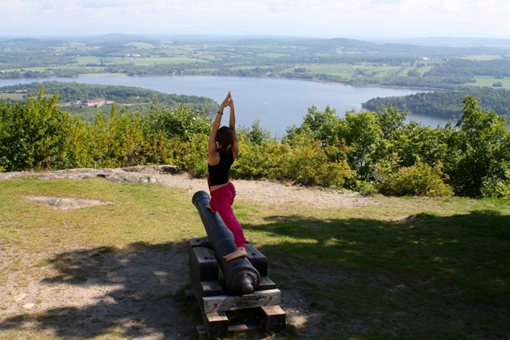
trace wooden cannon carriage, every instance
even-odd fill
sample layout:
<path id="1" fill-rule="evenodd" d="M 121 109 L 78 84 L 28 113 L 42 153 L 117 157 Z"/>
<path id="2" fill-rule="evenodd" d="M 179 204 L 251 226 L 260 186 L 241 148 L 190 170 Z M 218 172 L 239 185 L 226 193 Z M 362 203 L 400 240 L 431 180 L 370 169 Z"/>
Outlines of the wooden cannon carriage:
<path id="1" fill-rule="evenodd" d="M 286 321 L 286 314 L 280 306 L 281 300 L 281 292 L 267 275 L 268 267 L 266 257 L 252 244 L 246 244 L 247 257 L 226 262 L 222 257 L 236 249 L 232 235 L 217 213 L 213 214 L 207 208 L 209 201 L 209 194 L 199 190 L 193 197 L 193 202 L 200 215 L 208 236 L 207 238 L 189 240 L 189 259 L 191 292 L 196 299 L 201 310 L 204 324 L 196 327 L 200 338 L 210 338 L 225 337 L 234 332 L 245 332 L 256 329 L 261 329 L 267 333 L 274 333 L 284 329 Z M 243 318 L 242 322 L 234 321 Z"/>

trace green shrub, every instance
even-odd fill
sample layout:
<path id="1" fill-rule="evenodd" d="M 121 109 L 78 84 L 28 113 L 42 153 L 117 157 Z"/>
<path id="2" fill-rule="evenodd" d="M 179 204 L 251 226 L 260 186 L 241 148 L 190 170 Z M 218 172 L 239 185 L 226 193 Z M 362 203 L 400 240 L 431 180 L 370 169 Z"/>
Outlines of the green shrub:
<path id="1" fill-rule="evenodd" d="M 484 180 L 482 185 L 481 192 L 483 197 L 500 198 L 510 200 L 510 180 L 506 179 L 507 180 L 495 177 L 491 177 Z"/>
<path id="2" fill-rule="evenodd" d="M 189 135 L 189 140 L 185 141 L 175 138 L 170 141 L 169 146 L 173 153 L 173 159 L 175 160 L 175 164 L 181 167 L 185 170 L 189 172 L 192 176 L 201 178 L 207 176 L 207 146 L 208 136 L 204 134 Z"/>
<path id="3" fill-rule="evenodd" d="M 284 168 L 288 161 L 290 148 L 286 145 L 275 142 L 259 144 L 254 144 L 249 140 L 240 135 L 239 148 L 240 148 L 238 157 L 232 168 L 232 175 L 237 178 L 254 179 L 262 179 L 262 178 L 279 180 L 284 178 Z"/>
<path id="4" fill-rule="evenodd" d="M 164 132 L 169 139 L 176 138 L 188 141 L 194 136 L 198 134 L 207 134 L 210 132 L 212 121 L 208 118 L 206 114 L 196 109 L 191 109 L 183 105 L 178 105 L 174 107 L 169 107 L 158 105 L 154 105 L 151 110 L 143 119 L 144 124 L 148 126 L 151 131 L 158 132 Z"/>
<path id="5" fill-rule="evenodd" d="M 354 184 L 354 190 L 360 193 L 361 195 L 366 196 L 370 196 L 377 193 L 377 189 L 375 185 L 373 183 L 366 181 L 361 181 L 357 180 Z"/>
<path id="6" fill-rule="evenodd" d="M 350 168 L 346 160 L 330 162 L 324 149 L 320 146 L 320 142 L 315 142 L 303 147 L 292 149 L 288 158 L 288 161 L 284 170 L 284 176 L 298 184 L 309 185 L 314 185 L 328 187 L 341 187 L 345 184 L 346 180 L 353 178 L 355 173 Z"/>
<path id="7" fill-rule="evenodd" d="M 9 171 L 15 170 L 58 168 L 68 166 L 67 161 L 63 155 L 67 136 L 69 132 L 70 114 L 62 111 L 57 104 L 58 97 L 46 98 L 44 94 L 44 89 L 41 89 L 37 98 L 31 98 L 22 103 L 6 103 L 0 107 L 0 164 Z"/>
<path id="8" fill-rule="evenodd" d="M 424 163 L 420 163 L 413 166 L 400 168 L 399 170 L 383 179 L 379 186 L 379 190 L 382 194 L 399 196 L 408 195 L 433 196 L 449 196 L 453 195 L 453 189 L 444 181 L 449 178 L 443 173 L 441 164 L 432 167 Z"/>
<path id="9" fill-rule="evenodd" d="M 474 97 L 466 97 L 464 101 L 464 108 L 462 117 L 457 125 L 458 128 L 450 132 L 449 141 L 449 152 L 444 163 L 456 193 L 463 196 L 480 197 L 484 180 L 493 177 L 504 179 L 503 169 L 505 164 L 510 164 L 510 135 L 505 118 L 491 111 L 482 111 Z"/>

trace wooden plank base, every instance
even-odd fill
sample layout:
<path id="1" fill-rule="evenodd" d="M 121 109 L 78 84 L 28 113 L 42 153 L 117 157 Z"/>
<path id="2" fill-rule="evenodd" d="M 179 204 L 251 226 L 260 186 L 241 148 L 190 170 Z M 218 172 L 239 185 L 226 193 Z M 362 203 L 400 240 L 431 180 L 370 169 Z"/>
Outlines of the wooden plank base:
<path id="1" fill-rule="evenodd" d="M 228 326 L 228 332 L 227 336 L 234 336 L 240 334 L 253 333 L 257 331 L 257 325 L 252 323 L 234 323 Z M 206 327 L 202 325 L 198 325 L 196 328 L 199 340 L 212 339 L 219 337 L 212 334 L 208 333 Z"/>
<path id="2" fill-rule="evenodd" d="M 206 238 L 189 240 L 190 279 L 191 287 L 190 291 L 196 299 L 202 312 L 203 325 L 197 326 L 198 335 L 200 339 L 208 339 L 223 338 L 229 336 L 236 336 L 236 333 L 245 333 L 260 330 L 267 334 L 275 333 L 284 329 L 286 321 L 286 314 L 280 306 L 281 300 L 281 293 L 274 282 L 267 275 L 267 258 L 254 246 L 247 243 L 248 258 L 261 274 L 259 283 L 254 292 L 250 294 L 240 295 L 232 295 L 227 292 L 221 277 L 219 265 L 212 249 Z"/>
<path id="3" fill-rule="evenodd" d="M 203 312 L 205 313 L 234 310 L 244 309 L 263 306 L 276 305 L 281 303 L 281 293 L 279 289 L 271 289 L 267 290 L 257 291 L 253 293 L 237 296 L 231 295 L 227 295 L 205 296 L 198 300 Z"/>
<path id="4" fill-rule="evenodd" d="M 228 336 L 229 320 L 224 312 L 215 312 L 211 313 L 203 313 L 204 325 L 206 330 L 210 337 L 214 337 L 215 338 L 220 337 L 220 338 Z"/>
<path id="5" fill-rule="evenodd" d="M 264 331 L 269 334 L 274 333 L 281 331 L 285 328 L 286 322 L 286 314 L 284 310 L 278 305 L 272 306 L 266 306 L 260 307 L 260 311 L 262 316 L 262 326 Z"/>

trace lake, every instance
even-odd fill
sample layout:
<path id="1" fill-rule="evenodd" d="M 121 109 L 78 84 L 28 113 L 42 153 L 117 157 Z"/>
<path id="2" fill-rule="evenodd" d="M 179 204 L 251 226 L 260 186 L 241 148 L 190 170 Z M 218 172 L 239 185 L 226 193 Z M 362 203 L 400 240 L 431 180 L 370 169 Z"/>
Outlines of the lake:
<path id="1" fill-rule="evenodd" d="M 372 98 L 416 94 L 418 90 L 369 87 L 354 87 L 341 84 L 282 79 L 229 77 L 217 76 L 159 76 L 137 77 L 102 75 L 84 75 L 77 78 L 18 79 L 0 79 L 0 86 L 12 85 L 22 83 L 38 82 L 51 80 L 92 84 L 119 85 L 141 87 L 167 93 L 202 96 L 209 97 L 221 103 L 228 91 L 232 91 L 236 107 L 236 118 L 238 125 L 250 127 L 255 120 L 259 120 L 262 126 L 278 137 L 284 136 L 287 127 L 293 124 L 300 124 L 309 107 L 314 105 L 322 110 L 328 105 L 336 109 L 337 115 L 342 116 L 348 111 L 353 110 L 357 111 L 361 110 L 361 104 Z M 422 124 L 431 126 L 444 125 L 445 120 L 429 117 L 410 115 L 409 120 L 419 120 Z M 225 118 L 223 124 L 229 124 Z"/>

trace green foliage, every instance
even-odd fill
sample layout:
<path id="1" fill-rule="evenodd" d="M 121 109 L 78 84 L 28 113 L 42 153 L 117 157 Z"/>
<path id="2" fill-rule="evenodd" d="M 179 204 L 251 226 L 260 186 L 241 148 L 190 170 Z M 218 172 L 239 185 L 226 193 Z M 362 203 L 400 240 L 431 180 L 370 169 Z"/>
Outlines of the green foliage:
<path id="1" fill-rule="evenodd" d="M 178 103 L 183 104 L 187 104 L 194 107 L 211 109 L 215 108 L 217 104 L 212 100 L 204 97 L 188 96 L 184 95 L 168 94 L 138 87 L 120 86 L 92 84 L 86 84 L 51 81 L 46 81 L 42 83 L 35 82 L 28 84 L 20 84 L 9 86 L 0 87 L 0 92 L 11 93 L 22 93 L 28 97 L 36 95 L 41 87 L 44 87 L 47 94 L 54 94 L 58 95 L 61 102 L 85 102 L 89 100 L 100 98 L 106 100 L 118 103 L 143 103 L 150 104 L 156 101 L 167 106 L 173 106 Z"/>
<path id="2" fill-rule="evenodd" d="M 366 181 L 359 181 L 359 180 L 354 182 L 354 189 L 364 196 L 370 196 L 377 193 L 378 192 L 376 187 L 373 183 Z"/>
<path id="3" fill-rule="evenodd" d="M 308 112 L 303 119 L 303 124 L 293 133 L 298 133 L 305 132 L 311 136 L 315 140 L 328 145 L 334 144 L 343 128 L 343 122 L 336 114 L 335 110 L 329 106 L 325 108 L 324 112 L 321 112 L 317 107 L 313 106 L 308 109 Z"/>
<path id="4" fill-rule="evenodd" d="M 499 176 L 489 176 L 485 178 L 482 184 L 481 191 L 480 189 L 482 197 L 501 198 L 506 200 L 510 200 L 510 162 L 507 162 L 502 165 L 503 171 L 503 175 Z"/>
<path id="5" fill-rule="evenodd" d="M 0 108 L 0 165 L 7 170 L 44 169 L 54 166 L 63 167 L 71 165 L 66 156 L 64 149 L 69 137 L 70 115 L 61 111 L 57 104 L 57 97 L 44 98 L 44 89 L 41 89 L 37 98 L 32 98 L 23 104 L 4 103 Z"/>
<path id="6" fill-rule="evenodd" d="M 492 110 L 510 119 L 510 91 L 503 89 L 495 89 L 480 87 L 459 88 L 461 89 L 417 93 L 412 95 L 377 98 L 371 99 L 362 105 L 364 109 L 378 111 L 385 107 L 394 107 L 400 110 L 408 110 L 414 114 L 428 116 L 438 117 L 448 119 L 461 117 L 463 113 L 463 99 L 468 95 L 478 98 L 481 106 L 488 110 Z"/>
<path id="7" fill-rule="evenodd" d="M 232 175 L 237 178 L 258 179 L 266 178 L 278 180 L 285 179 L 285 170 L 290 152 L 288 145 L 277 143 L 276 141 L 259 144 L 252 142 L 249 135 L 243 133 L 239 135 L 239 155 L 232 168 Z"/>
<path id="8" fill-rule="evenodd" d="M 491 177 L 486 179 L 483 183 L 481 189 L 481 193 L 483 197 L 500 198 L 507 200 L 510 200 L 510 179 L 505 180 L 500 178 L 495 177 Z"/>
<path id="9" fill-rule="evenodd" d="M 362 112 L 358 113 L 347 113 L 345 118 L 346 126 L 343 132 L 343 136 L 347 145 L 353 149 L 348 155 L 349 162 L 354 170 L 363 178 L 369 179 L 373 170 L 373 166 L 377 160 L 381 158 L 384 150 L 383 135 L 383 130 L 378 116 L 372 112 Z"/>
<path id="10" fill-rule="evenodd" d="M 465 196 L 477 197 L 481 195 L 481 188 L 484 181 L 491 177 L 501 178 L 505 175 L 503 165 L 510 163 L 510 151 L 509 146 L 510 134 L 507 128 L 507 123 L 505 119 L 491 111 L 486 112 L 480 109 L 475 98 L 467 96 L 464 101 L 464 113 L 455 130 L 450 134 L 449 151 L 445 163 L 448 172 L 452 180 L 452 184 L 457 194 Z"/>
<path id="11" fill-rule="evenodd" d="M 209 134 L 211 127 L 211 122 L 205 113 L 201 112 L 196 109 L 191 109 L 183 105 L 179 105 L 171 108 L 157 104 L 155 104 L 144 118 L 144 121 L 151 131 L 164 133 L 168 139 L 177 138 L 189 141 L 196 134 Z"/>
<path id="12" fill-rule="evenodd" d="M 453 195 L 453 191 L 451 187 L 444 182 L 449 178 L 443 173 L 441 164 L 432 167 L 424 163 L 420 163 L 409 167 L 403 167 L 394 173 L 389 175 L 379 183 L 379 188 L 380 192 L 389 195 L 394 195 L 401 196 L 408 195 L 431 196 L 449 196 Z"/>
<path id="13" fill-rule="evenodd" d="M 117 112 L 116 106 L 113 106 L 110 117 L 98 113 L 95 121 L 91 128 L 94 130 L 94 139 L 92 142 L 94 164 L 103 167 L 109 167 L 130 166 L 140 164 L 144 164 L 146 159 L 145 150 L 146 139 L 140 118 L 133 115 L 123 115 Z"/>
<path id="14" fill-rule="evenodd" d="M 310 108 L 301 125 L 290 128 L 281 142 L 275 139 L 256 122 L 249 129 L 239 131 L 240 152 L 232 170 L 232 177 L 289 181 L 297 184 L 339 188 L 346 187 L 357 190 L 364 194 L 372 194 L 376 190 L 391 195 L 449 196 L 454 192 L 463 196 L 508 198 L 510 185 L 510 133 L 505 119 L 491 111 L 487 112 L 480 109 L 475 98 L 466 96 L 463 116 L 456 126 L 433 128 L 405 122 L 406 113 L 391 108 L 373 112 L 348 113 L 342 119 L 330 108 L 321 111 L 314 107 Z M 174 163 L 197 177 L 207 176 L 207 138 L 211 125 L 210 119 L 200 111 L 183 106 L 170 108 L 155 104 L 148 115 L 119 112 L 114 104 L 109 115 L 97 112 L 94 122 L 90 123 L 62 111 L 57 105 L 57 97 L 45 97 L 42 90 L 38 97 L 24 102 L 0 104 L 0 171 L 78 167 L 118 167 L 156 163 Z"/>
<path id="15" fill-rule="evenodd" d="M 389 141 L 389 152 L 398 154 L 400 159 L 401 165 L 406 166 L 410 166 L 419 162 L 424 162 L 431 165 L 434 165 L 444 160 L 447 154 L 448 146 L 446 139 L 446 134 L 444 129 L 432 128 L 427 126 L 423 126 L 414 121 L 397 130 L 393 139 Z"/>
<path id="16" fill-rule="evenodd" d="M 354 174 L 346 160 L 334 161 L 329 161 L 327 151 L 321 147 L 320 142 L 314 142 L 306 146 L 299 148 L 295 148 L 291 150 L 287 166 L 284 170 L 284 176 L 300 184 L 307 185 L 314 185 L 328 187 L 343 187 L 346 181 L 352 178 Z"/>
<path id="17" fill-rule="evenodd" d="M 190 172 L 195 177 L 206 177 L 208 172 L 207 161 L 207 144 L 208 136 L 205 134 L 194 134 L 189 136 L 189 139 L 180 139 L 176 137 L 171 140 L 169 146 L 173 153 L 173 157 L 175 164 Z"/>
<path id="18" fill-rule="evenodd" d="M 256 145 L 260 145 L 264 143 L 272 142 L 276 141 L 272 138 L 271 133 L 267 130 L 263 129 L 260 125 L 260 121 L 259 120 L 255 120 L 251 127 L 246 132 L 246 138 L 252 143 Z"/>

